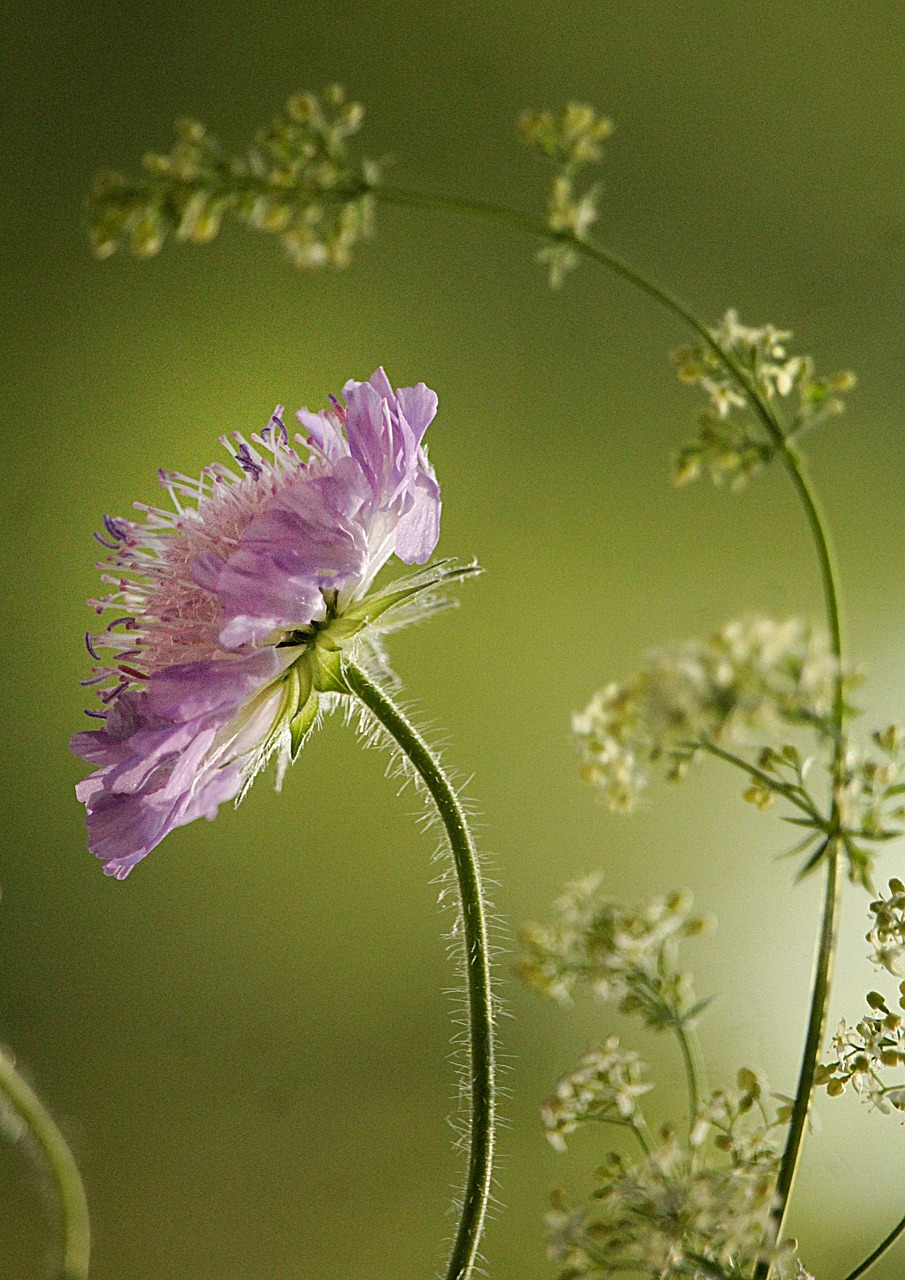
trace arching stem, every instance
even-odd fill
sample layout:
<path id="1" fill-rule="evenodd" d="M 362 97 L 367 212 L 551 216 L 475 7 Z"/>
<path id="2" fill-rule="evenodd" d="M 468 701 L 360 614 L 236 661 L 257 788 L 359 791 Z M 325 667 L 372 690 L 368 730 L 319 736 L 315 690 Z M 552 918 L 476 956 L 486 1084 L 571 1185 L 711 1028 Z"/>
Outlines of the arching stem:
<path id="1" fill-rule="evenodd" d="M 846 1276 L 844 1280 L 857 1280 L 872 1267 L 905 1231 L 905 1217 L 903 1217 L 876 1248 L 853 1270 Z"/>
<path id="2" fill-rule="evenodd" d="M 0 1049 L 0 1092 L 11 1108 L 24 1122 L 47 1162 L 55 1185 L 61 1213 L 63 1254 L 61 1275 L 63 1280 L 86 1280 L 89 1268 L 90 1246 L 90 1229 L 86 1195 L 74 1157 L 57 1125 L 39 1097 L 16 1069 L 13 1061 L 5 1050 Z"/>
<path id="3" fill-rule="evenodd" d="M 376 198 L 390 204 L 455 211 L 501 223 L 554 243 L 563 243 L 638 288 L 687 326 L 713 353 L 734 378 L 762 424 L 801 502 L 817 555 L 832 653 L 836 664 L 832 721 L 834 741 L 832 764 L 833 798 L 826 829 L 834 835 L 839 831 L 837 798 L 844 750 L 845 707 L 843 681 L 843 647 L 840 602 L 833 553 L 815 493 L 795 444 L 786 436 L 769 402 L 749 372 L 739 365 L 732 352 L 723 348 L 707 327 L 674 295 L 639 272 L 622 258 L 590 241 L 567 233 L 554 233 L 541 221 L 488 202 L 461 199 L 378 186 L 373 189 Z M 830 839 L 826 855 L 826 887 L 807 1029 L 790 1127 L 777 1184 L 777 1205 L 773 1218 L 770 1245 L 780 1237 L 798 1165 L 823 1038 L 829 998 L 840 904 L 840 840 Z M 756 1280 L 766 1280 L 771 1266 L 763 1262 L 755 1272 Z"/>
<path id="4" fill-rule="evenodd" d="M 476 851 L 460 801 L 441 764 L 401 710 L 356 664 L 343 662 L 343 675 L 350 691 L 358 698 L 405 755 L 429 791 L 445 829 L 453 858 L 460 895 L 468 1007 L 471 1101 L 469 1165 L 460 1219 L 446 1273 L 446 1280 L 466 1280 L 472 1274 L 484 1225 L 490 1193 L 495 1135 L 495 1055 L 493 1029 L 493 1006 L 485 903 Z"/>

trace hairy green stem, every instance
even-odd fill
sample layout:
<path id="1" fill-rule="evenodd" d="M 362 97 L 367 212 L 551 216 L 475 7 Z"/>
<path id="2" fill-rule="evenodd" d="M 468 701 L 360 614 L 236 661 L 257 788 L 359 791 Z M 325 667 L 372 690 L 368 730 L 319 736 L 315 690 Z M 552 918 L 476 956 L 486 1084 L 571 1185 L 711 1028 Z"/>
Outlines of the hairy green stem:
<path id="1" fill-rule="evenodd" d="M 884 1254 L 905 1230 L 905 1215 L 876 1248 L 853 1270 L 846 1276 L 844 1280 L 856 1280 L 867 1272 Z"/>
<path id="2" fill-rule="evenodd" d="M 88 1275 L 90 1251 L 90 1229 L 87 1202 L 83 1184 L 73 1155 L 53 1118 L 38 1096 L 17 1070 L 7 1051 L 0 1049 L 0 1094 L 26 1125 L 46 1160 L 54 1181 L 61 1213 L 63 1255 L 61 1275 L 64 1280 L 84 1280 Z"/>
<path id="3" fill-rule="evenodd" d="M 485 904 L 476 850 L 460 801 L 441 764 L 397 705 L 355 663 L 343 662 L 343 674 L 349 688 L 399 747 L 427 787 L 445 828 L 453 858 L 460 893 L 469 1021 L 471 1105 L 469 1163 L 460 1219 L 446 1273 L 446 1280 L 465 1280 L 472 1274 L 484 1225 L 490 1193 L 495 1135 L 495 1057 L 490 963 Z"/>

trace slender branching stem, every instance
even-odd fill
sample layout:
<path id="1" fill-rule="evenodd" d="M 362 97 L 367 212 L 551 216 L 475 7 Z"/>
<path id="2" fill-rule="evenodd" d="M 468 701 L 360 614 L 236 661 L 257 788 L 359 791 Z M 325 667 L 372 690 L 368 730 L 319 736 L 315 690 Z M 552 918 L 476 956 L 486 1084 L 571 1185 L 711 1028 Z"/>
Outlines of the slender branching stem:
<path id="1" fill-rule="evenodd" d="M 87 1202 L 82 1180 L 72 1153 L 56 1123 L 38 1096 L 17 1070 L 8 1052 L 0 1048 L 0 1094 L 24 1123 L 43 1154 L 53 1178 L 61 1212 L 62 1242 L 62 1262 L 61 1275 L 64 1280 L 84 1280 L 88 1275 L 90 1251 L 90 1229 Z"/>
<path id="2" fill-rule="evenodd" d="M 646 1158 L 650 1159 L 653 1151 L 649 1140 L 646 1123 L 642 1120 L 618 1118 L 604 1115 L 604 1116 L 591 1117 L 599 1123 L 622 1129 L 627 1129 L 634 1135 Z"/>
<path id="3" fill-rule="evenodd" d="M 446 1280 L 466 1280 L 473 1272 L 485 1220 L 490 1193 L 495 1135 L 495 1057 L 490 966 L 485 902 L 476 850 L 460 800 L 436 756 L 396 704 L 355 663 L 345 662 L 342 669 L 348 687 L 380 724 L 419 775 L 433 799 L 447 835 L 455 867 L 461 903 L 464 958 L 467 981 L 471 1100 L 469 1165 L 460 1219 L 446 1273 Z"/>
<path id="4" fill-rule="evenodd" d="M 693 1128 L 700 1108 L 701 1096 L 701 1087 L 699 1066 L 695 1050 L 690 1040 L 688 1031 L 682 1022 L 678 1020 L 673 1027 L 681 1050 L 685 1071 L 688 1096 L 689 1114 L 689 1128 Z"/>
<path id="5" fill-rule="evenodd" d="M 883 1240 L 867 1257 L 846 1276 L 844 1280 L 856 1280 L 867 1272 L 895 1242 L 905 1230 L 905 1215 Z"/>
<path id="6" fill-rule="evenodd" d="M 766 789 L 780 794 L 818 823 L 818 831 L 823 829 L 825 820 L 819 813 L 804 790 L 794 784 L 785 783 L 757 767 L 736 754 L 719 746 L 710 739 L 704 738 L 687 743 L 690 749 L 700 749 L 742 770 Z"/>
<path id="7" fill-rule="evenodd" d="M 648 295 L 685 324 L 710 348 L 746 394 L 752 409 L 764 427 L 802 505 L 816 551 L 832 650 L 836 664 L 833 718 L 834 745 L 832 767 L 834 794 L 825 829 L 834 834 L 838 829 L 837 792 L 844 750 L 845 706 L 842 669 L 843 653 L 841 614 L 834 557 L 818 501 L 795 443 L 787 437 L 772 407 L 753 377 L 676 296 L 647 278 L 619 256 L 569 232 L 553 233 L 540 221 L 491 203 L 418 193 L 391 187 L 376 187 L 374 195 L 387 203 L 449 210 L 493 220 L 553 242 L 567 243 L 572 250 L 598 263 Z M 826 888 L 807 1030 L 788 1136 L 777 1185 L 777 1205 L 773 1219 L 772 1242 L 780 1236 L 800 1156 L 822 1043 L 829 997 L 840 906 L 840 841 L 832 838 L 826 857 Z M 771 1269 L 765 1262 L 755 1272 L 756 1280 L 765 1280 Z"/>

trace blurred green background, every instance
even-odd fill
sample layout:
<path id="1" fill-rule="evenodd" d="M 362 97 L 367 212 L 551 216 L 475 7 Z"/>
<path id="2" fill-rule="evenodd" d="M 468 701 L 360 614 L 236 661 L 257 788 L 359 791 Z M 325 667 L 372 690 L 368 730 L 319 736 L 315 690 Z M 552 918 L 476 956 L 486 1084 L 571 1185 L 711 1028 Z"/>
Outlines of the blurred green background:
<path id="1" fill-rule="evenodd" d="M 714 319 L 732 304 L 747 322 L 787 326 L 824 371 L 851 366 L 861 378 L 850 412 L 811 443 L 813 465 L 839 545 L 852 653 L 872 675 L 861 700 L 881 720 L 904 716 L 905 596 L 902 571 L 905 368 L 905 13 L 899 3 L 515 2 L 147 3 L 8 3 L 2 7 L 3 311 L 4 738 L 0 1033 L 54 1108 L 81 1159 L 93 1208 L 96 1280 L 298 1280 L 434 1274 L 461 1165 L 450 1149 L 450 977 L 428 837 L 413 822 L 414 805 L 336 719 L 304 751 L 279 797 L 261 779 L 240 811 L 178 831 L 124 883 L 107 880 L 86 849 L 67 736 L 80 726 L 98 519 L 155 498 L 159 465 L 194 473 L 216 455 L 219 431 L 258 429 L 277 402 L 313 405 L 383 362 L 397 386 L 424 378 L 441 396 L 430 450 L 444 489 L 443 554 L 480 558 L 488 573 L 464 592 L 461 610 L 394 640 L 392 654 L 421 722 L 432 726 L 479 808 L 505 946 L 521 920 L 545 917 L 562 882 L 600 866 L 617 897 L 688 887 L 722 927 L 691 948 L 701 992 L 718 994 L 703 1030 L 715 1077 L 728 1081 L 743 1061 L 766 1072 L 777 1090 L 794 1088 L 819 900 L 816 882 L 792 889 L 780 825 L 737 801 L 738 781 L 707 767 L 677 791 L 657 787 L 635 818 L 610 816 L 578 781 L 567 718 L 603 680 L 629 674 L 648 647 L 710 629 L 746 609 L 820 616 L 816 564 L 783 475 L 770 471 L 741 496 L 668 486 L 669 455 L 690 433 L 696 398 L 679 387 L 666 355 L 685 335 L 650 303 L 587 264 L 554 295 L 526 240 L 454 217 L 381 210 L 377 237 L 346 273 L 298 274 L 274 241 L 233 227 L 204 250 L 170 245 L 156 261 L 91 260 L 82 226 L 82 198 L 97 167 L 134 168 L 145 149 L 167 149 L 175 116 L 198 116 L 230 147 L 241 145 L 295 91 L 340 79 L 368 109 L 364 150 L 395 156 L 394 181 L 540 209 L 548 173 L 517 141 L 513 122 L 523 107 L 586 99 L 615 118 L 599 235 Z M 564 1157 L 546 1147 L 537 1110 L 556 1077 L 617 1023 L 603 1006 L 560 1011 L 507 981 L 501 1039 L 508 1074 L 497 1215 L 485 1242 L 492 1277 L 548 1277 L 540 1220 L 554 1182 L 581 1194 L 602 1148 L 586 1133 Z M 793 1215 L 808 1266 L 824 1280 L 846 1273 L 901 1214 L 905 1168 L 901 1123 L 820 1099 Z M 43 1180 L 23 1151 L 0 1144 L 0 1276 L 28 1280 L 48 1274 Z M 832 1016 L 859 1016 L 870 975 L 863 957 L 864 898 L 852 892 Z M 663 1115 L 679 1068 L 670 1046 L 637 1037 L 663 1078 Z M 902 1251 L 874 1272 L 889 1280 L 905 1270 Z M 901 849 L 890 849 L 880 875 L 902 873 Z"/>

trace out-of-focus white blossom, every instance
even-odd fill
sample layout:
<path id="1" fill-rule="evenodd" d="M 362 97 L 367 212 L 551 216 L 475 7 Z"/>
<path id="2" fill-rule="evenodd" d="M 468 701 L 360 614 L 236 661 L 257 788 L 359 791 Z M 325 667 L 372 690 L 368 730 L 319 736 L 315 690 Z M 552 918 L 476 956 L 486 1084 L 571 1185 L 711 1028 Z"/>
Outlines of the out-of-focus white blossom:
<path id="1" fill-rule="evenodd" d="M 797 618 L 778 622 L 759 615 L 731 622 L 707 641 L 692 641 L 674 649 L 653 653 L 637 677 L 623 684 L 611 683 L 596 693 L 584 711 L 573 716 L 572 727 L 582 762 L 582 776 L 598 788 L 603 800 L 613 810 L 631 810 L 648 781 L 651 766 L 662 764 L 670 781 L 682 776 L 701 742 L 723 745 L 750 743 L 752 734 L 773 731 L 784 725 L 808 725 L 828 734 L 834 688 L 835 664 L 825 635 Z"/>

